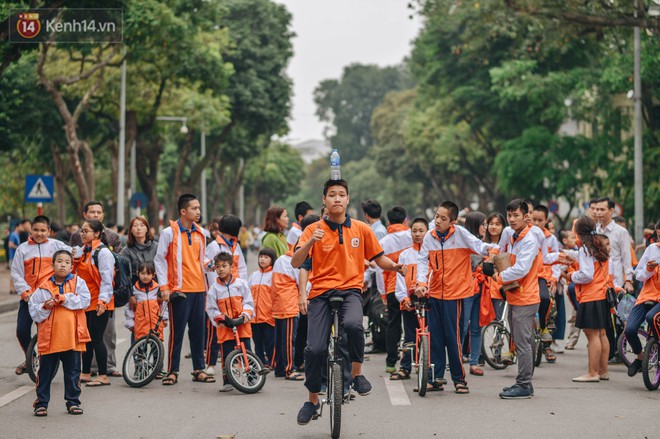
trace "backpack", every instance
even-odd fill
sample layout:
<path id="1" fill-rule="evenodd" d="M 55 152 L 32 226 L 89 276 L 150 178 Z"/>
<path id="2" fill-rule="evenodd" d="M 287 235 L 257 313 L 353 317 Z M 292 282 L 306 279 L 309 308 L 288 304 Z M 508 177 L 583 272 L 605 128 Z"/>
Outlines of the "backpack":
<path id="1" fill-rule="evenodd" d="M 111 251 L 115 262 L 115 274 L 113 280 L 113 287 L 114 305 L 118 308 L 126 305 L 130 299 L 132 287 L 131 276 L 131 268 L 130 261 L 122 255 Z M 98 252 L 103 248 L 109 248 L 105 245 L 100 245 L 95 251 L 92 256 L 95 265 L 98 267 Z"/>

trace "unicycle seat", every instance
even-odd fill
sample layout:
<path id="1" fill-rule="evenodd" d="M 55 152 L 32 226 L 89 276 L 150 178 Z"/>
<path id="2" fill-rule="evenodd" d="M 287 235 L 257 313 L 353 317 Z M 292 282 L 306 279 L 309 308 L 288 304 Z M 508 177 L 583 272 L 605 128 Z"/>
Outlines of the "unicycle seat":
<path id="1" fill-rule="evenodd" d="M 338 310 L 343 302 L 344 302 L 344 298 L 340 297 L 330 297 L 329 300 L 330 305 L 333 310 Z"/>

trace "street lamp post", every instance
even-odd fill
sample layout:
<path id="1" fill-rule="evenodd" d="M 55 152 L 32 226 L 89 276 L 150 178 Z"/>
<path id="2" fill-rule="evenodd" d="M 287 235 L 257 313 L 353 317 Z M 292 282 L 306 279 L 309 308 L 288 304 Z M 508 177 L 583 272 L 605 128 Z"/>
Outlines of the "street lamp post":
<path id="1" fill-rule="evenodd" d="M 641 102 L 642 96 L 641 73 L 641 52 L 640 29 L 637 25 L 634 29 L 634 127 L 634 213 L 635 217 L 634 228 L 634 238 L 636 243 L 641 243 L 643 239 L 644 216 L 643 201 L 643 179 L 642 128 L 642 111 Z M 634 16 L 637 18 L 639 2 L 635 0 L 634 5 Z"/>
<path id="2" fill-rule="evenodd" d="M 125 116 L 126 110 L 126 47 L 123 48 L 123 59 L 121 69 L 120 113 L 120 131 L 119 136 L 118 167 L 117 194 L 116 224 L 123 226 L 125 223 L 125 207 L 126 203 L 125 170 L 126 154 L 125 145 L 125 128 L 126 120 Z"/>

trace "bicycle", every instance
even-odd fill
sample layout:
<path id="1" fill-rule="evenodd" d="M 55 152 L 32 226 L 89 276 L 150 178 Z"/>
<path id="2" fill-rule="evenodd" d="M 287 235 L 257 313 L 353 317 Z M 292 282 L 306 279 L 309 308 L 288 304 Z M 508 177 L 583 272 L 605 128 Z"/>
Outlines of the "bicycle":
<path id="1" fill-rule="evenodd" d="M 27 368 L 27 372 L 32 382 L 36 384 L 39 366 L 38 340 L 38 336 L 35 334 L 32 338 L 26 350 L 26 358 L 25 360 Z M 56 375 L 59 369 L 59 361 L 55 367 L 53 377 Z"/>
<path id="2" fill-rule="evenodd" d="M 322 416 L 323 410 L 323 406 L 328 404 L 330 412 L 330 419 L 331 437 L 334 439 L 339 438 L 341 429 L 341 407 L 344 403 L 348 404 L 350 398 L 344 398 L 343 393 L 344 388 L 343 361 L 339 353 L 339 312 L 344 299 L 341 297 L 329 297 L 329 303 L 333 320 L 333 329 L 331 332 L 329 347 L 329 354 L 327 362 L 327 391 L 326 398 L 321 401 L 321 405 L 319 413 L 312 418 L 315 419 Z"/>
<path id="3" fill-rule="evenodd" d="M 658 326 L 660 326 L 660 312 L 654 316 L 654 327 L 649 328 L 650 336 L 644 349 L 644 357 L 642 365 L 642 375 L 644 383 L 647 389 L 651 391 L 657 390 L 660 385 L 660 346 L 658 330 Z"/>
<path id="4" fill-rule="evenodd" d="M 265 384 L 268 371 L 265 370 L 262 361 L 252 351 L 247 349 L 245 345 L 240 338 L 237 327 L 245 323 L 242 316 L 234 319 L 226 318 L 222 322 L 224 325 L 231 329 L 235 339 L 235 348 L 227 355 L 226 359 L 223 363 L 224 371 L 230 382 L 237 390 L 247 394 L 252 394 L 261 390 Z"/>
<path id="5" fill-rule="evenodd" d="M 435 381 L 433 365 L 430 361 L 430 333 L 426 321 L 426 311 L 428 308 L 428 301 L 426 297 L 420 298 L 413 295 L 411 297 L 418 323 L 416 331 L 415 342 L 404 343 L 402 339 L 401 343 L 398 351 L 405 355 L 412 350 L 414 358 L 410 365 L 415 368 L 417 375 L 417 387 L 416 391 L 420 397 L 424 397 L 427 391 L 427 384 L 429 381 L 429 374 L 432 374 L 432 381 Z"/>
<path id="6" fill-rule="evenodd" d="M 159 336 L 159 328 L 162 322 L 165 304 L 163 304 L 154 328 L 150 329 L 149 333 L 135 341 L 128 350 L 124 359 L 122 369 L 124 381 L 130 386 L 136 388 L 142 387 L 150 383 L 162 370 L 164 361 L 165 351 L 163 344 Z"/>

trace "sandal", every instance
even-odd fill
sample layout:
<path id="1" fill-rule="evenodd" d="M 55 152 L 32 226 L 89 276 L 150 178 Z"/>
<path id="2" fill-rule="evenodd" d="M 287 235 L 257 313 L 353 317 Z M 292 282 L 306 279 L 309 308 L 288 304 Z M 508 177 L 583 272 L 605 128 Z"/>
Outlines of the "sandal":
<path id="1" fill-rule="evenodd" d="M 443 379 L 438 379 L 436 380 L 431 382 L 427 382 L 426 385 L 426 390 L 427 392 L 436 391 L 444 391 L 444 386 Z M 419 392 L 419 388 L 415 387 L 414 389 L 413 387 L 413 392 Z"/>
<path id="2" fill-rule="evenodd" d="M 17 375 L 21 375 L 27 372 L 27 364 L 26 362 L 22 362 L 17 368 L 16 366 L 15 373 Z"/>
<path id="3" fill-rule="evenodd" d="M 84 410 L 77 405 L 67 406 L 67 413 L 73 415 L 82 415 Z"/>
<path id="4" fill-rule="evenodd" d="M 193 382 L 211 383 L 215 383 L 216 381 L 214 377 L 207 374 L 202 370 L 196 370 L 198 371 L 194 371 L 190 374 L 193 376 Z"/>
<path id="5" fill-rule="evenodd" d="M 34 410 L 34 415 L 37 417 L 46 417 L 48 413 L 47 414 L 47 409 L 44 407 L 39 407 Z"/>
<path id="6" fill-rule="evenodd" d="M 117 371 L 112 371 L 107 374 L 107 376 L 112 377 L 121 377 L 124 375 L 121 372 Z"/>
<path id="7" fill-rule="evenodd" d="M 85 387 L 97 387 L 108 386 L 112 384 L 109 382 L 105 382 L 98 380 L 92 380 L 94 381 L 87 382 L 85 385 Z"/>
<path id="8" fill-rule="evenodd" d="M 556 359 L 556 357 L 552 350 L 549 348 L 547 348 L 544 353 L 545 355 L 546 361 L 549 363 L 555 363 Z"/>
<path id="9" fill-rule="evenodd" d="M 398 371 L 391 374 L 389 379 L 394 381 L 399 380 L 405 380 L 410 379 L 410 372 L 404 369 L 399 369 Z"/>
<path id="10" fill-rule="evenodd" d="M 458 394 L 469 394 L 469 388 L 468 388 L 466 383 L 460 382 L 456 382 L 455 384 L 454 382 L 455 389 L 455 393 Z"/>
<path id="11" fill-rule="evenodd" d="M 304 381 L 305 378 L 303 373 L 298 372 L 294 372 L 285 376 L 285 380 L 296 381 Z"/>
<path id="12" fill-rule="evenodd" d="M 174 372 L 170 372 L 166 377 L 162 379 L 161 383 L 164 385 L 168 386 L 176 384 L 178 381 L 178 373 Z"/>

